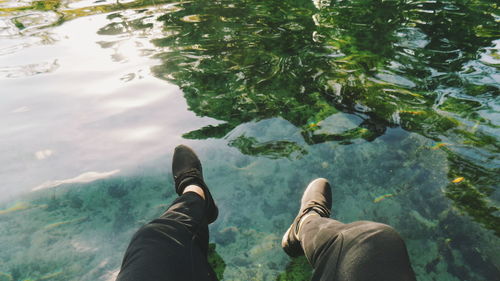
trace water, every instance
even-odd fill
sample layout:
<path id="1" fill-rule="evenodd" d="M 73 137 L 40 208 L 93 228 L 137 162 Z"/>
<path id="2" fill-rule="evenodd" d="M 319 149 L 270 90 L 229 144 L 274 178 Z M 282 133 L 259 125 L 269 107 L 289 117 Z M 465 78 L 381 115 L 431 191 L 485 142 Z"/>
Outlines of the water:
<path id="1" fill-rule="evenodd" d="M 158 216 L 175 197 L 170 172 L 171 151 L 179 142 L 193 146 L 203 161 L 207 181 L 220 207 L 220 218 L 209 228 L 215 251 L 211 256 L 224 280 L 300 280 L 311 272 L 303 260 L 290 260 L 280 248 L 280 238 L 295 215 L 302 190 L 314 177 L 326 177 L 333 183 L 334 217 L 346 222 L 365 219 L 392 224 L 405 239 L 418 280 L 500 280 L 499 143 L 500 34 L 498 8 L 494 1 L 259 1 L 206 1 L 178 2 L 156 1 L 26 1 L 0 1 L 0 190 L 0 280 L 113 280 L 130 237 L 139 226 Z"/>

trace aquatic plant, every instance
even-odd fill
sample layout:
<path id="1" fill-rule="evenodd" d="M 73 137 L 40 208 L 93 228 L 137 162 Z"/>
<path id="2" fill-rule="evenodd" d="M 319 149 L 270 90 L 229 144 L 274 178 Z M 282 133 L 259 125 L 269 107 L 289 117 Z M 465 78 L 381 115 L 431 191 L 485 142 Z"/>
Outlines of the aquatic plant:
<path id="1" fill-rule="evenodd" d="M 208 253 L 208 262 L 217 276 L 218 280 L 224 280 L 224 272 L 226 265 L 224 261 L 220 255 L 216 252 L 216 244 L 212 243 L 209 244 Z"/>
<path id="2" fill-rule="evenodd" d="M 302 257 L 294 258 L 288 263 L 284 272 L 277 276 L 276 281 L 301 281 L 310 280 L 312 276 L 312 269 L 307 260 L 303 255 Z"/>
<path id="3" fill-rule="evenodd" d="M 450 153 L 448 160 L 451 166 L 449 174 L 450 182 L 446 187 L 445 192 L 446 196 L 452 200 L 454 204 L 460 211 L 469 215 L 488 229 L 493 230 L 496 235 L 500 237 L 500 218 L 497 214 L 500 209 L 489 197 L 495 192 L 495 188 L 500 180 L 500 169 L 496 168 L 491 168 L 479 166 L 469 159 Z"/>

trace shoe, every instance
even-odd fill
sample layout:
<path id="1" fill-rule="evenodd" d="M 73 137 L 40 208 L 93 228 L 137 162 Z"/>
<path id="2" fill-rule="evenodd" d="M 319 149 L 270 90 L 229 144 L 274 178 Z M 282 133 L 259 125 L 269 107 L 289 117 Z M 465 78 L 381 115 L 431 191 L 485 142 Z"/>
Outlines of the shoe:
<path id="1" fill-rule="evenodd" d="M 215 221 L 218 215 L 218 209 L 208 188 L 203 178 L 201 162 L 195 153 L 190 147 L 184 145 L 180 145 L 175 148 L 172 163 L 172 171 L 174 179 L 176 193 L 181 196 L 185 188 L 190 185 L 196 185 L 202 188 L 204 192 L 206 205 L 207 219 L 209 224 Z"/>
<path id="2" fill-rule="evenodd" d="M 319 177 L 310 183 L 304 192 L 301 201 L 301 206 L 298 214 L 289 228 L 284 235 L 282 241 L 282 247 L 287 254 L 292 257 L 297 257 L 305 254 L 298 236 L 299 227 L 299 223 L 302 218 L 311 211 L 314 211 L 322 217 L 330 217 L 332 201 L 331 189 L 328 180 Z"/>

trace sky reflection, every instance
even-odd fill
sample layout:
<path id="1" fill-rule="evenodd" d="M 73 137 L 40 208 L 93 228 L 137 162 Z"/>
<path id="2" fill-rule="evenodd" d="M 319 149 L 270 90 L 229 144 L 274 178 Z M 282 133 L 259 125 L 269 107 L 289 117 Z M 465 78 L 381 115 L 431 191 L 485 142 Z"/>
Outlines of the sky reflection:
<path id="1" fill-rule="evenodd" d="M 44 188 L 81 180 L 77 175 L 87 175 L 93 171 L 110 171 L 125 170 L 170 151 L 181 141 L 181 136 L 184 132 L 215 122 L 210 118 L 199 118 L 189 111 L 179 88 L 152 77 L 149 69 L 156 61 L 143 54 L 138 46 L 149 47 L 147 38 L 124 39 L 110 48 L 102 48 L 103 43 L 115 40 L 114 36 L 98 35 L 95 31 L 109 22 L 103 15 L 78 19 L 41 34 L 50 37 L 49 44 L 37 38 L 38 34 L 20 39 L 4 39 L 3 50 L 11 48 L 12 52 L 3 55 L 0 59 L 0 66 L 18 65 L 19 67 L 1 68 L 2 76 L 0 80 L 2 99 L 0 106 L 0 117 L 2 121 L 2 129 L 0 133 L 2 162 L 0 174 L 3 180 L 1 201 L 27 190 Z M 57 67 L 46 68 L 47 61 L 56 63 Z M 115 61 L 117 54 L 127 59 Z M 32 46 L 29 48 L 18 48 L 14 46 Z"/>
<path id="2" fill-rule="evenodd" d="M 121 171 L 119 169 L 107 172 L 87 172 L 77 176 L 73 178 L 61 180 L 50 181 L 36 187 L 32 189 L 34 191 L 42 189 L 56 187 L 63 184 L 80 183 L 88 183 L 96 180 L 101 179 L 107 178 L 119 173 Z"/>

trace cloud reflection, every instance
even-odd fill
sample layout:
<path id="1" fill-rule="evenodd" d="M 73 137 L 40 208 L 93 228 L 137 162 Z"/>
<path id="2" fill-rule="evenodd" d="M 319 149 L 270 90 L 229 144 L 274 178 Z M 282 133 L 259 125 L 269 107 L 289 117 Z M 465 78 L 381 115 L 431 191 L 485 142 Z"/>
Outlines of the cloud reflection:
<path id="1" fill-rule="evenodd" d="M 46 150 L 42 150 L 35 152 L 35 156 L 38 160 L 42 160 L 46 158 L 51 156 L 53 153 L 53 151 L 49 149 L 44 149 Z"/>
<path id="2" fill-rule="evenodd" d="M 107 172 L 87 172 L 79 175 L 73 178 L 61 180 L 49 181 L 42 184 L 32 189 L 32 191 L 49 188 L 55 187 L 63 184 L 76 183 L 86 183 L 105 178 L 109 177 L 120 172 L 120 171 L 121 170 L 118 169 Z"/>
<path id="3" fill-rule="evenodd" d="M 165 93 L 158 93 L 152 92 L 154 93 L 147 93 L 139 96 L 135 95 L 132 97 L 123 97 L 115 98 L 106 103 L 105 106 L 110 108 L 125 109 L 140 107 L 155 103 L 156 102 L 165 97 Z M 124 94 L 120 95 L 123 96 Z"/>
<path id="4" fill-rule="evenodd" d="M 138 128 L 122 130 L 116 135 L 122 140 L 127 141 L 141 141 L 155 137 L 162 129 L 160 126 L 146 126 Z"/>
<path id="5" fill-rule="evenodd" d="M 13 113 L 22 113 L 30 111 L 30 108 L 26 106 L 21 106 L 23 107 L 16 108 L 16 109 L 11 112 Z"/>

